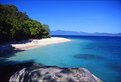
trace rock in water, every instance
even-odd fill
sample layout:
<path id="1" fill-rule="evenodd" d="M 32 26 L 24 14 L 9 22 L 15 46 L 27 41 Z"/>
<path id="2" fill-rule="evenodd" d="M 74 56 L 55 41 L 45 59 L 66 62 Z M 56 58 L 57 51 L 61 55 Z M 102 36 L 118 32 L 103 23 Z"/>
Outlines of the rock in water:
<path id="1" fill-rule="evenodd" d="M 13 75 L 10 78 L 9 82 L 102 82 L 101 80 L 89 72 L 87 69 L 83 68 L 63 68 L 55 67 L 41 66 L 35 65 L 33 66 L 28 68 L 24 68 L 21 70 L 17 72 Z"/>

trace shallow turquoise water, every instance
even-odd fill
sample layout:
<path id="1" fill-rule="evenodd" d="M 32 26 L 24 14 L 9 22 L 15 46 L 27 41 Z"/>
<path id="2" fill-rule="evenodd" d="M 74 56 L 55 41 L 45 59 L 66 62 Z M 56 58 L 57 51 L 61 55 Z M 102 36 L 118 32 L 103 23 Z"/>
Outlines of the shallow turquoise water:
<path id="1" fill-rule="evenodd" d="M 59 44 L 57 44 L 46 46 L 39 48 L 32 49 L 25 51 L 15 53 L 14 56 L 10 57 L 9 60 L 10 61 L 21 62 L 25 61 L 32 60 L 37 63 L 38 63 L 51 66 L 70 67 L 84 67 L 88 69 L 95 75 L 102 79 L 105 82 L 121 82 L 121 45 L 121 39 L 116 37 L 117 38 L 107 37 L 109 38 L 103 37 L 76 37 L 70 38 L 72 37 L 66 37 L 72 39 L 72 41 L 71 42 L 67 42 Z"/>

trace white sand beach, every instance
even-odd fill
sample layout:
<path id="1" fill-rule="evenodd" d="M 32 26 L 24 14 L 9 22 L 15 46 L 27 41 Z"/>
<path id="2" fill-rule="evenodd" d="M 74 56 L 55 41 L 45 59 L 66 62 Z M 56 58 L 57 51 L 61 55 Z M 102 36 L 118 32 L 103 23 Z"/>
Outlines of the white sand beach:
<path id="1" fill-rule="evenodd" d="M 64 38 L 56 37 L 50 37 L 52 38 L 40 39 L 33 39 L 29 41 L 24 42 L 26 41 L 16 44 L 12 44 L 10 45 L 16 49 L 14 50 L 26 50 L 30 49 L 44 46 L 54 44 L 63 43 L 64 42 L 68 42 L 72 40 Z"/>

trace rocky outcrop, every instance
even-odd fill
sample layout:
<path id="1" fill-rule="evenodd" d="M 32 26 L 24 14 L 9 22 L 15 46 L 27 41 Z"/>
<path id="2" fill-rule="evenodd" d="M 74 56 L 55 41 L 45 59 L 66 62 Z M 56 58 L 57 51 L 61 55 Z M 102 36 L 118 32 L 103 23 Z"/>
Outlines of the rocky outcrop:
<path id="1" fill-rule="evenodd" d="M 13 75 L 10 78 L 9 82 L 102 82 L 101 80 L 89 72 L 87 69 L 83 68 L 65 68 L 53 67 L 43 66 L 35 65 L 33 66 L 28 68 L 24 68 L 21 70 L 17 72 Z"/>

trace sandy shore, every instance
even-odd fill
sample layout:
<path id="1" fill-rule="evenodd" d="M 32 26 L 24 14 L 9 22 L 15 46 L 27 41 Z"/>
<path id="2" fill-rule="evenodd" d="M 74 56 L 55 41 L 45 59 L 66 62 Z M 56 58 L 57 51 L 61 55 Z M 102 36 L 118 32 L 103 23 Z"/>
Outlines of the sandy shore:
<path id="1" fill-rule="evenodd" d="M 30 49 L 44 46 L 48 45 L 61 43 L 66 42 L 72 41 L 69 39 L 57 37 L 50 37 L 52 38 L 40 39 L 33 39 L 29 41 L 25 41 L 17 44 L 12 44 L 10 45 L 16 49 L 14 50 L 26 50 Z"/>

